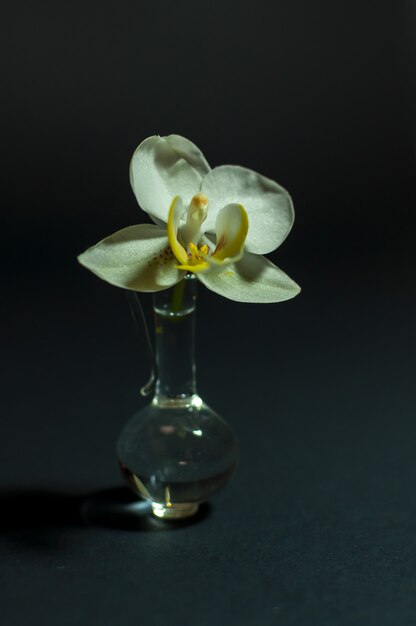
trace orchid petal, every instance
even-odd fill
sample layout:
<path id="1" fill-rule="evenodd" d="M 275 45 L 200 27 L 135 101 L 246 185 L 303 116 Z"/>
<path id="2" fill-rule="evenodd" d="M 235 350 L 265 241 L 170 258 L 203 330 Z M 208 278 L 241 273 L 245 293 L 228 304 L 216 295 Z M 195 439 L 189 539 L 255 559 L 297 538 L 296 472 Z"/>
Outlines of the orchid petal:
<path id="1" fill-rule="evenodd" d="M 294 219 L 294 211 L 290 196 L 282 187 L 275 182 L 251 170 L 239 166 L 225 165 L 213 169 L 203 179 L 201 190 L 209 199 L 209 210 L 207 219 L 204 225 L 205 232 L 212 232 L 218 214 L 221 208 L 230 203 L 243 203 L 247 212 L 250 226 L 245 245 L 247 250 L 259 254 L 264 254 L 272 251 L 282 243 L 291 229 Z"/>
<path id="2" fill-rule="evenodd" d="M 195 194 L 199 192 L 202 179 L 210 170 L 209 166 L 200 150 L 190 141 L 178 135 L 171 135 L 166 137 L 153 136 L 148 138 L 140 144 L 133 155 L 130 166 L 130 181 L 138 202 L 142 209 L 158 220 L 167 221 L 167 211 L 174 196 L 180 195 L 187 206 Z"/>
<path id="3" fill-rule="evenodd" d="M 102 279 L 113 285 L 136 291 L 151 292 L 162 290 L 172 286 L 183 278 L 184 274 L 176 268 L 177 262 L 170 247 L 166 234 L 166 230 L 150 224 L 131 226 L 123 229 L 106 238 L 80 255 L 78 259 L 80 263 Z"/>
<path id="4" fill-rule="evenodd" d="M 209 289 L 223 296 L 235 301 L 253 303 L 270 303 L 284 301 L 294 297 L 300 292 L 300 287 L 281 270 L 263 256 L 245 253 L 242 259 L 236 263 L 230 264 L 222 273 L 210 272 L 202 272 L 197 275 L 198 279 Z"/>

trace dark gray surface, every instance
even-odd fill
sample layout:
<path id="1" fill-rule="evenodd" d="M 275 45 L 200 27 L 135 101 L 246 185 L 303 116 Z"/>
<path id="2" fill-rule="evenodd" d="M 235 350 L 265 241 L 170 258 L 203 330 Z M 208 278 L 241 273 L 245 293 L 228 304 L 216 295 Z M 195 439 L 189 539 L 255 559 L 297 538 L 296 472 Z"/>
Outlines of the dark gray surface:
<path id="1" fill-rule="evenodd" d="M 415 539 L 415 432 L 410 339 L 413 319 L 408 299 L 386 300 L 380 292 L 354 299 L 305 291 L 297 301 L 274 307 L 241 307 L 200 292 L 198 321 L 199 387 L 205 398 L 229 420 L 240 442 L 240 464 L 232 482 L 193 525 L 166 528 L 159 523 L 127 526 L 122 518 L 103 525 L 84 525 L 78 510 L 84 497 L 121 484 L 114 457 L 114 441 L 126 418 L 143 402 L 137 392 L 145 372 L 138 362 L 123 295 L 80 274 L 79 283 L 90 283 L 92 295 L 68 284 L 23 315 L 30 293 L 12 310 L 14 337 L 8 370 L 3 375 L 6 397 L 1 453 L 3 470 L 1 563 L 3 624 L 114 624 L 211 623 L 347 625 L 413 624 L 415 619 L 416 552 Z M 217 318 L 210 315 L 214 298 Z"/>

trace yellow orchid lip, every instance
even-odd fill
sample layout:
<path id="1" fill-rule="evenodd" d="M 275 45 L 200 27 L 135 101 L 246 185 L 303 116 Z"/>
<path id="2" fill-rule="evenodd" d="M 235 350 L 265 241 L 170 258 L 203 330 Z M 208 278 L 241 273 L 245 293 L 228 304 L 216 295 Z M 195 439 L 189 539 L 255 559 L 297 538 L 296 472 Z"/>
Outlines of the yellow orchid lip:
<path id="1" fill-rule="evenodd" d="M 167 229 L 168 239 L 172 250 L 177 260 L 182 264 L 186 264 L 188 261 L 188 256 L 185 249 L 183 247 L 179 242 L 177 238 L 177 234 L 179 223 L 183 210 L 179 196 L 178 195 L 174 197 L 169 210 Z"/>
<path id="2" fill-rule="evenodd" d="M 249 225 L 247 213 L 242 204 L 230 204 L 223 208 L 218 217 L 216 229 L 217 231 L 217 243 L 216 248 L 212 255 L 215 260 L 222 261 L 228 258 L 234 258 L 240 254 L 247 236 Z"/>
<path id="3" fill-rule="evenodd" d="M 205 259 L 209 252 L 209 247 L 205 244 L 199 248 L 194 244 L 190 242 L 189 247 L 190 251 L 188 257 L 189 262 L 187 264 L 183 264 L 177 267 L 182 270 L 189 271 L 196 273 L 206 270 L 209 266 L 209 263 Z"/>
<path id="4" fill-rule="evenodd" d="M 220 268 L 240 259 L 242 255 L 244 243 L 247 236 L 249 226 L 247 213 L 241 204 L 230 204 L 224 207 L 218 215 L 216 226 L 217 238 L 217 244 L 215 250 L 211 253 L 208 245 L 204 244 L 199 247 L 192 241 L 187 242 L 187 249 L 179 242 L 178 237 L 179 224 L 184 212 L 183 206 L 179 196 L 175 196 L 169 210 L 167 229 L 169 243 L 173 253 L 179 263 L 177 269 L 194 273 L 204 272 L 213 267 Z M 201 233 L 199 226 L 205 220 L 208 197 L 198 194 L 192 198 L 188 211 L 188 216 L 195 221 L 195 226 L 189 231 L 189 219 L 181 229 L 182 237 L 189 235 L 193 233 L 196 239 L 200 239 Z M 197 217 L 197 210 L 201 211 Z"/>
<path id="5" fill-rule="evenodd" d="M 175 196 L 171 204 L 169 211 L 167 229 L 169 243 L 174 254 L 179 263 L 176 267 L 181 270 L 195 273 L 207 269 L 209 265 L 203 258 L 208 254 L 209 250 L 207 245 L 203 245 L 199 250 L 195 244 L 191 242 L 188 245 L 190 252 L 188 253 L 178 239 L 177 234 L 180 220 L 183 214 L 183 207 L 179 196 Z M 199 210 L 204 212 L 198 216 L 200 220 L 205 219 L 206 214 L 205 211 L 209 200 L 201 194 L 197 194 L 191 201 L 192 216 L 195 217 L 195 207 Z"/>
<path id="6" fill-rule="evenodd" d="M 204 271 L 206 271 L 209 267 L 209 263 L 204 261 L 205 262 L 200 263 L 196 265 L 187 264 L 177 265 L 176 268 L 180 270 L 186 271 L 194 273 L 198 273 Z"/>

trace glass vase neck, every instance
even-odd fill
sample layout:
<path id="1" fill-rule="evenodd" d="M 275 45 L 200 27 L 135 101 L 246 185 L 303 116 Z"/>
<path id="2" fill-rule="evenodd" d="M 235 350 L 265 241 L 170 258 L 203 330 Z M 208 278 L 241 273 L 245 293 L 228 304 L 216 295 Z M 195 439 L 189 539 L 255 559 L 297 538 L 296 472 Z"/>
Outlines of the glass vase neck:
<path id="1" fill-rule="evenodd" d="M 197 401 L 195 355 L 195 322 L 196 300 L 196 280 L 194 274 L 189 274 L 179 283 L 173 287 L 163 291 L 155 293 L 153 297 L 153 308 L 154 312 L 157 379 L 153 404 L 162 405 L 176 403 L 192 403 Z"/>

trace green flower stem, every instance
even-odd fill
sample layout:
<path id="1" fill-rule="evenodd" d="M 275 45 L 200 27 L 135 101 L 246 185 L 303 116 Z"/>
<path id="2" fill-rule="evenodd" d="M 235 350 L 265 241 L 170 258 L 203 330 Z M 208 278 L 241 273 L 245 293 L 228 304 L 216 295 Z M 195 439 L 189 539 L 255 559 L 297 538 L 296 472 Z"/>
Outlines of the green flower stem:
<path id="1" fill-rule="evenodd" d="M 183 300 L 185 285 L 185 279 L 183 279 L 173 287 L 172 292 L 171 308 L 172 312 L 177 313 L 181 311 L 183 307 Z"/>

